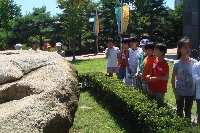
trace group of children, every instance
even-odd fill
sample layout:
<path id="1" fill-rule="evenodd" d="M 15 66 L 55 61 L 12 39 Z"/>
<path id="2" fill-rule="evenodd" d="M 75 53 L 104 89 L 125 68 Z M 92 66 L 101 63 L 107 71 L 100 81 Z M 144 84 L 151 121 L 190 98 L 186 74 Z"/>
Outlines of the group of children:
<path id="1" fill-rule="evenodd" d="M 124 80 L 129 85 L 134 87 L 138 87 L 145 93 L 153 97 L 162 103 L 164 103 L 164 97 L 167 90 L 167 85 L 169 77 L 169 67 L 167 62 L 164 58 L 167 51 L 166 45 L 162 43 L 155 44 L 149 41 L 148 35 L 144 35 L 140 41 L 140 47 L 137 46 L 139 40 L 136 36 L 129 38 L 125 38 L 121 41 L 123 50 L 120 52 L 119 48 L 114 46 L 114 42 L 110 37 L 106 42 L 108 47 L 105 51 L 106 56 L 108 59 L 107 68 L 107 72 L 111 76 L 113 76 L 113 73 L 116 73 L 119 79 Z M 200 62 L 190 57 L 191 47 L 190 41 L 188 37 L 183 37 L 177 42 L 178 50 L 177 48 L 178 53 L 177 58 L 178 60 L 174 62 L 171 82 L 177 106 L 177 116 L 184 117 L 183 110 L 185 113 L 185 117 L 191 120 L 191 111 L 194 99 L 196 99 L 197 105 L 197 122 L 200 123 L 200 70 Z"/>
<path id="2" fill-rule="evenodd" d="M 65 57 L 65 53 L 62 49 L 62 44 L 59 42 L 57 42 L 56 45 L 57 53 L 62 56 Z M 32 48 L 28 49 L 31 50 L 32 52 L 32 50 L 36 51 L 40 51 L 39 48 L 39 41 L 37 40 L 33 40 L 32 43 Z M 49 43 L 45 43 L 43 47 L 43 50 L 46 51 L 50 52 L 51 45 Z M 22 50 L 22 45 L 21 44 L 17 44 L 13 46 L 16 48 L 14 49 L 18 50 Z"/>

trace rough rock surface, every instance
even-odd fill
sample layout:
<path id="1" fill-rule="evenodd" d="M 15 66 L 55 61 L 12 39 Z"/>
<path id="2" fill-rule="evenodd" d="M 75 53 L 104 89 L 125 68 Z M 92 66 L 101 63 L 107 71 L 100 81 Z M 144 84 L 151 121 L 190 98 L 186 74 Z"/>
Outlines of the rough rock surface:
<path id="1" fill-rule="evenodd" d="M 0 133 L 67 133 L 72 126 L 76 110 L 77 110 L 79 94 L 78 86 L 78 82 L 76 78 L 76 70 L 71 64 L 58 54 L 51 52 L 46 52 L 42 51 L 38 52 L 32 51 L 24 51 L 26 50 L 19 51 L 1 51 L 0 54 Z"/>

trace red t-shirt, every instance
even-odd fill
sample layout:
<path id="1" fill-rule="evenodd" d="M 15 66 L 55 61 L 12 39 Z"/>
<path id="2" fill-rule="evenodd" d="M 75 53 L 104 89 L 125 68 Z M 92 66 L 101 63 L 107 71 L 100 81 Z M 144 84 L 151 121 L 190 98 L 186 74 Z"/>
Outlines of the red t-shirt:
<path id="1" fill-rule="evenodd" d="M 164 60 L 160 62 L 159 63 L 157 59 L 155 60 L 154 60 L 152 72 L 152 77 L 159 77 L 163 76 L 167 74 L 169 74 L 169 68 L 168 64 L 166 60 Z M 154 82 L 150 82 L 149 85 L 149 90 L 155 93 L 166 93 L 167 91 L 167 86 L 168 80 L 155 80 Z"/>
<path id="2" fill-rule="evenodd" d="M 121 55 L 121 61 L 119 67 L 126 68 L 126 61 L 125 63 L 126 58 L 125 58 L 127 50 L 126 52 L 126 50 L 122 50 L 120 57 Z"/>

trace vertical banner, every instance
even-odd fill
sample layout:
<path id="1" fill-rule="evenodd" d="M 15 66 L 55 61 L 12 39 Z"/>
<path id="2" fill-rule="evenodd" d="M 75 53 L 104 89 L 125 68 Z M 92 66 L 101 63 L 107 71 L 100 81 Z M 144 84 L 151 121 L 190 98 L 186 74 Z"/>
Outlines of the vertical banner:
<path id="1" fill-rule="evenodd" d="M 118 29 L 118 34 L 120 34 L 121 30 L 121 7 L 115 7 L 115 12 L 117 21 Z"/>
<path id="2" fill-rule="evenodd" d="M 125 5 L 126 6 L 122 6 L 122 27 L 121 31 L 122 29 L 121 34 L 125 32 L 126 32 L 129 22 L 129 6 Z"/>
<path id="3" fill-rule="evenodd" d="M 94 22 L 93 31 L 96 36 L 98 36 L 100 27 L 100 25 L 99 21 L 98 16 L 94 16 Z"/>
<path id="4" fill-rule="evenodd" d="M 93 31 L 94 35 L 96 35 L 96 16 L 94 16 L 94 20 Z"/>
<path id="5" fill-rule="evenodd" d="M 97 36 L 98 36 L 100 27 L 100 25 L 99 20 L 97 15 L 96 17 L 96 33 L 95 31 L 96 35 Z"/>

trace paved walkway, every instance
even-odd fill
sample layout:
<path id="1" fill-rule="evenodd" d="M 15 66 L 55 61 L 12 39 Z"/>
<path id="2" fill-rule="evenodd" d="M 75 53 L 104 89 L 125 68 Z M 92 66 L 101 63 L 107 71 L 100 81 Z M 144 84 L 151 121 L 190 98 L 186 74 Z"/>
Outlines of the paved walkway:
<path id="1" fill-rule="evenodd" d="M 101 58 L 105 58 L 105 54 L 103 53 L 99 53 L 96 55 L 97 54 L 92 54 L 80 55 L 75 57 L 77 61 L 78 60 L 84 60 L 88 59 Z M 169 49 L 167 50 L 167 54 L 176 54 L 177 52 L 177 48 L 172 48 L 174 49 Z M 73 57 L 74 56 L 69 56 L 65 57 L 68 61 L 72 61 Z"/>
<path id="2" fill-rule="evenodd" d="M 84 60 L 98 58 L 105 58 L 105 53 L 99 53 L 97 54 L 91 54 L 81 55 L 75 56 L 76 60 Z M 73 57 L 74 56 L 69 56 L 65 57 L 68 61 L 72 61 Z"/>

